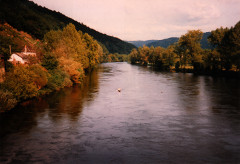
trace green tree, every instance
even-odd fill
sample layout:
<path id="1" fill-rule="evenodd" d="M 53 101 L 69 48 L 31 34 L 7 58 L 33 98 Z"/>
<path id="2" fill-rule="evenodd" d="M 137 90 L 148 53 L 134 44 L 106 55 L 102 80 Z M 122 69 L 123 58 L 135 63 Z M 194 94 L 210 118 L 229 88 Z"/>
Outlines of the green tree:
<path id="1" fill-rule="evenodd" d="M 62 32 L 61 30 L 57 30 L 57 31 L 52 30 L 50 31 L 44 35 L 44 39 L 43 40 L 45 44 L 44 43 L 44 48 L 46 52 L 51 52 L 55 50 L 60 44 L 61 38 L 62 40 Z"/>
<path id="2" fill-rule="evenodd" d="M 221 70 L 220 63 L 220 55 L 218 51 L 217 52 L 215 48 L 214 50 L 204 50 L 203 57 L 204 65 L 205 71 L 209 71 L 218 72 L 216 71 Z"/>
<path id="3" fill-rule="evenodd" d="M 56 90 L 58 90 L 67 86 L 71 86 L 72 84 L 72 83 L 69 76 L 64 71 L 60 69 L 53 69 L 55 70 L 50 70 L 49 72 L 51 76 L 48 78 L 48 82 L 46 86 L 47 89 L 51 91 Z"/>
<path id="4" fill-rule="evenodd" d="M 232 67 L 233 64 L 236 65 L 236 66 L 239 71 L 240 65 L 240 20 L 238 23 L 225 34 L 223 39 L 222 40 L 221 46 L 220 49 L 219 47 L 223 65 L 227 71 L 228 70 Z"/>
<path id="5" fill-rule="evenodd" d="M 187 63 L 187 56 L 185 52 L 185 49 L 182 47 L 178 45 L 180 44 L 175 44 L 174 47 L 174 52 L 176 53 L 178 60 L 178 66 L 179 64 L 178 68 L 182 68 L 180 69 L 184 68 L 184 70 Z"/>
<path id="6" fill-rule="evenodd" d="M 58 60 L 57 59 L 54 55 L 50 54 L 45 54 L 43 57 L 42 62 L 42 66 L 46 68 L 48 70 L 53 70 L 57 68 L 59 64 Z"/>
<path id="7" fill-rule="evenodd" d="M 231 53 L 232 53 L 231 55 L 232 63 L 236 65 L 239 72 L 240 68 L 240 20 L 234 27 L 232 31 L 232 33 L 230 37 L 230 42 L 232 45 Z"/>
<path id="8" fill-rule="evenodd" d="M 221 28 L 217 28 L 216 30 L 211 31 L 211 34 L 209 35 L 208 40 L 213 47 L 215 48 L 219 48 L 220 44 L 221 46 L 222 40 L 227 32 L 230 30 L 227 28 L 219 27 Z"/>
<path id="9" fill-rule="evenodd" d="M 219 67 L 215 65 L 216 63 L 220 64 L 220 70 L 222 70 L 222 68 L 228 66 L 226 65 L 230 65 L 226 63 L 229 63 L 226 54 L 228 53 L 224 47 L 223 49 L 223 39 L 227 40 L 226 34 L 229 33 L 230 30 L 227 28 L 220 27 L 215 30 L 211 31 L 211 35 L 208 38 L 208 40 L 210 43 L 214 48 L 213 52 L 211 54 L 214 56 L 210 57 L 212 61 L 215 61 L 211 64 L 214 64 L 214 66 L 212 66 L 213 70 L 215 70 Z M 217 51 L 220 54 L 218 55 L 217 56 Z M 217 58 L 218 57 L 220 58 Z"/>

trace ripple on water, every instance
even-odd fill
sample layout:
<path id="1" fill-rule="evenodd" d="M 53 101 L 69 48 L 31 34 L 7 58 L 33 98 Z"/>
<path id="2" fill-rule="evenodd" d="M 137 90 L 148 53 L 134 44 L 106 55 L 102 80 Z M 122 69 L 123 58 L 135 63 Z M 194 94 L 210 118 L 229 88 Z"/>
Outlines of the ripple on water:
<path id="1" fill-rule="evenodd" d="M 32 104 L 20 107 L 8 114 L 0 115 L 1 130 L 0 153 L 0 163 L 240 163 L 240 132 L 239 89 L 239 83 L 234 80 L 225 80 L 221 78 L 213 78 L 181 73 L 170 73 L 151 70 L 147 67 L 134 66 L 126 63 L 107 63 L 101 65 L 98 71 L 94 71 L 86 77 L 87 84 L 64 89 L 58 92 L 46 96 L 40 100 L 33 100 Z M 116 91 L 117 87 L 123 89 L 120 93 Z"/>

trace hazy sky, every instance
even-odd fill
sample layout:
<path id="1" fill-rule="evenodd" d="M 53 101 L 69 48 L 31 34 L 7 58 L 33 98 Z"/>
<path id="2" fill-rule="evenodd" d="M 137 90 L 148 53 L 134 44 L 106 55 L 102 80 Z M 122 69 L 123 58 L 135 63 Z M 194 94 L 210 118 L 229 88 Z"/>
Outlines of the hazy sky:
<path id="1" fill-rule="evenodd" d="M 226 27 L 234 26 L 240 19 L 240 0 L 31 0 L 36 3 L 49 9 L 58 11 L 69 17 L 70 17 L 100 32 L 117 37 L 123 40 L 139 40 L 162 39 L 170 37 L 178 37 L 184 34 L 189 30 L 200 29 L 204 32 L 213 30 L 221 26 Z"/>

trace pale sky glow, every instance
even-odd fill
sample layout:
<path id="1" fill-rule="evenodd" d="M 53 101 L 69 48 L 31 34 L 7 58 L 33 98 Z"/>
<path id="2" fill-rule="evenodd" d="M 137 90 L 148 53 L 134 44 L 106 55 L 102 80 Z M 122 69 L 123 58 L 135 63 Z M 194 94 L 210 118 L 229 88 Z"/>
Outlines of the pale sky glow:
<path id="1" fill-rule="evenodd" d="M 222 26 L 225 27 L 230 27 L 235 25 L 240 19 L 240 0 L 31 0 L 39 5 L 44 6 L 52 10 L 58 11 L 69 17 L 98 31 L 109 35 L 117 37 L 123 40 L 140 40 L 163 39 L 171 37 L 178 37 L 184 34 L 189 30 L 200 29 L 204 32 L 210 31 Z"/>

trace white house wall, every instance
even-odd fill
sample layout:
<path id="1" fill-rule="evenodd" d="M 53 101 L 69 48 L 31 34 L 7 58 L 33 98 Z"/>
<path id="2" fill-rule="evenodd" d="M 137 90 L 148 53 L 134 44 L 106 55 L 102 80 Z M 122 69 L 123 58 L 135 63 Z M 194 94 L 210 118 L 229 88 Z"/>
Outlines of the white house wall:
<path id="1" fill-rule="evenodd" d="M 12 54 L 9 60 L 7 61 L 14 62 L 18 62 L 22 64 L 26 63 L 25 62 L 22 58 L 15 54 Z"/>

